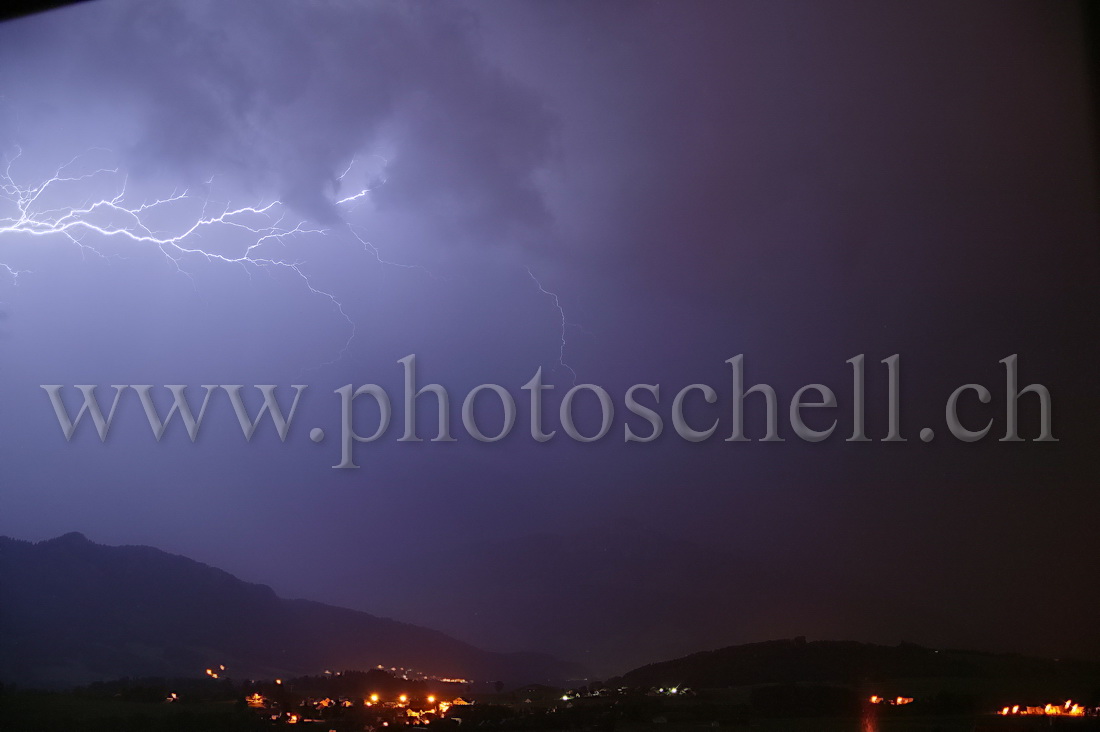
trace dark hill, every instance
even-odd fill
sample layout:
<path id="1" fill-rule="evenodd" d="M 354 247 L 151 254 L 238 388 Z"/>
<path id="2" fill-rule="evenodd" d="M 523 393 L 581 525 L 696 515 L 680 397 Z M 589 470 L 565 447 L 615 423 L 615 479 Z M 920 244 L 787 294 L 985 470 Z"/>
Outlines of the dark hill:
<path id="1" fill-rule="evenodd" d="M 126 676 L 187 676 L 203 673 L 204 668 L 224 664 L 233 678 L 252 678 L 317 673 L 326 669 L 368 668 L 378 664 L 411 668 L 435 675 L 510 682 L 557 681 L 575 675 L 578 670 L 549 656 L 531 653 L 500 654 L 483 651 L 436 631 L 360 612 L 307 601 L 281 599 L 267 586 L 244 582 L 225 572 L 189 559 L 144 546 L 101 546 L 75 533 L 35 544 L 0 536 L 0 681 L 43 686 L 71 685 Z"/>
<path id="2" fill-rule="evenodd" d="M 684 685 L 696 688 L 721 688 L 762 684 L 833 684 L 851 686 L 902 680 L 971 680 L 973 686 L 992 686 L 1006 688 L 1034 688 L 1038 686 L 1100 688 L 1100 662 L 1031 658 L 1017 655 L 931 649 L 911 644 L 889 646 L 852 642 L 828 641 L 805 642 L 804 638 L 738 645 L 641 667 L 623 675 L 621 683 L 633 686 L 663 686 Z"/>

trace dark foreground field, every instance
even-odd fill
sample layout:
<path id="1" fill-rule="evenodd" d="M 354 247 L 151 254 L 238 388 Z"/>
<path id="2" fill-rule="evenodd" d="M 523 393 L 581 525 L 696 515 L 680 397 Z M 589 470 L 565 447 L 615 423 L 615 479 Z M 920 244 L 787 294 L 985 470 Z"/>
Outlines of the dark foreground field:
<path id="1" fill-rule="evenodd" d="M 163 701 L 89 697 L 68 693 L 10 690 L 0 696 L 0 729 L 8 732 L 222 732 L 282 729 L 289 730 L 335 730 L 339 732 L 363 731 L 363 726 L 338 720 L 291 725 L 266 719 L 235 699 L 171 704 Z M 545 732 L 572 730 L 583 732 L 1026 732 L 1057 730 L 1067 732 L 1100 732 L 1100 718 L 1078 719 L 1017 718 L 1006 719 L 991 715 L 880 715 L 872 711 L 861 717 L 749 718 L 712 723 L 651 721 L 594 719 L 511 719 L 463 725 L 447 719 L 425 727 L 403 727 L 408 730 L 438 727 L 455 732 L 467 727 L 478 730 L 538 730 Z"/>
<path id="2" fill-rule="evenodd" d="M 262 721 L 242 704 L 232 700 L 203 702 L 191 704 L 169 704 L 162 701 L 138 701 L 118 699 L 87 698 L 65 693 L 22 691 L 0 694 L 0 728 L 6 732 L 221 732 L 271 729 L 273 725 Z"/>

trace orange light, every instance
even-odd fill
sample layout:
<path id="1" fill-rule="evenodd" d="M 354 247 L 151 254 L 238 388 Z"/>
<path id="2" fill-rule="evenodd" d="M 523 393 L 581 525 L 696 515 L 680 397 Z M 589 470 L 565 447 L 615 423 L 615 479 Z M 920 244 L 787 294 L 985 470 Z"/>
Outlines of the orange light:
<path id="1" fill-rule="evenodd" d="M 429 696 L 428 695 L 427 700 L 430 704 L 434 704 L 436 700 L 434 696 Z"/>
<path id="2" fill-rule="evenodd" d="M 407 695 L 403 694 L 399 696 L 399 700 L 402 704 L 403 703 L 407 702 Z"/>
<path id="3" fill-rule="evenodd" d="M 371 702 L 378 702 L 379 700 L 379 695 L 376 693 L 370 695 L 370 698 Z"/>
<path id="4" fill-rule="evenodd" d="M 281 685 L 283 683 L 281 679 L 276 679 L 275 682 L 277 685 Z"/>

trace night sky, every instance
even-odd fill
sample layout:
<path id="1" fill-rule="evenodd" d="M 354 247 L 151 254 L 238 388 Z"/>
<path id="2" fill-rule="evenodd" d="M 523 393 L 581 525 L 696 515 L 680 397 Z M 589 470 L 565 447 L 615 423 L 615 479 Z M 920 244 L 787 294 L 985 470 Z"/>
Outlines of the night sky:
<path id="1" fill-rule="evenodd" d="M 284 227 L 316 230 L 265 242 L 251 254 L 294 265 L 244 265 L 78 228 L 77 240 L 12 231 L 10 189 L 0 211 L 0 534 L 36 541 L 78 530 L 100 544 L 146 544 L 197 559 L 278 591 L 432 626 L 489 649 L 549 651 L 603 673 L 727 644 L 799 636 L 1100 658 L 1100 490 L 1095 288 L 1100 260 L 1092 99 L 1080 6 L 1066 2 L 637 2 L 583 3 L 93 2 L 0 24 L 0 150 L 14 185 L 37 186 L 76 157 L 61 177 L 92 176 L 51 186 L 32 211 L 77 207 L 121 193 L 130 208 L 183 194 L 148 211 L 147 224 L 162 236 L 229 208 L 276 204 Z M 158 444 L 133 392 L 124 395 L 106 444 L 84 423 L 67 444 L 41 384 L 95 384 L 108 406 L 114 384 L 187 384 L 196 410 L 205 384 L 251 384 L 308 385 L 285 444 L 268 422 L 246 443 L 225 394 L 215 395 L 194 445 L 176 417 Z M 339 386 L 380 383 L 394 398 L 394 420 L 385 438 L 355 447 L 360 470 L 339 470 Z M 517 429 L 502 442 L 479 444 L 461 427 L 461 398 L 481 383 L 502 384 L 518 401 Z M 416 353 L 419 380 L 450 390 L 454 442 L 434 442 L 436 409 L 423 399 L 419 442 L 398 442 L 403 426 L 401 358 Z M 582 445 L 562 432 L 556 407 L 573 382 L 600 384 L 616 401 L 608 437 Z M 765 442 L 762 397 L 746 398 L 747 443 L 730 442 L 731 357 L 744 353 L 746 386 L 766 381 L 778 392 L 781 442 Z M 1021 387 L 1038 382 L 1051 390 L 1055 442 L 1038 442 L 1038 398 L 1020 397 L 1021 442 L 1005 442 L 1005 356 L 1018 354 Z M 812 427 L 838 426 L 830 439 L 810 444 L 794 436 L 786 407 L 799 386 L 828 384 L 839 406 L 805 416 Z M 623 395 L 634 383 L 660 384 L 665 433 L 653 443 L 624 443 L 624 424 L 645 435 L 647 423 L 625 411 Z M 947 433 L 943 407 L 954 388 L 977 381 L 993 392 L 989 405 L 962 398 L 964 424 L 994 423 L 986 439 L 964 444 Z M 713 386 L 718 402 L 689 397 L 688 418 L 700 428 L 721 420 L 713 439 L 694 444 L 677 437 L 668 417 L 673 395 L 693 382 Z M 232 260 L 257 239 L 237 226 L 201 228 L 185 244 Z M 540 444 L 529 437 L 526 384 L 540 367 L 548 384 L 546 419 L 556 438 Z M 853 442 L 851 357 L 866 354 L 868 442 Z M 901 442 L 881 442 L 888 429 L 886 357 L 901 359 Z M 577 397 L 577 425 L 590 434 L 600 426 L 597 400 Z M 488 393 L 479 413 L 489 433 L 502 417 Z M 99 226 L 133 226 L 123 215 L 97 212 Z M 364 435 L 377 417 L 365 402 L 356 411 Z"/>

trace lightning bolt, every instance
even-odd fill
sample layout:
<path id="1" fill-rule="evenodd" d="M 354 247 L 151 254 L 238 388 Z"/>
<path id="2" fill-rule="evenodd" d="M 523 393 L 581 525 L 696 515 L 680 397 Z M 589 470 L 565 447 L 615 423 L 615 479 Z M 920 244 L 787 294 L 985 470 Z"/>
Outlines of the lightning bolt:
<path id="1" fill-rule="evenodd" d="M 84 253 L 106 258 L 107 254 L 85 241 L 90 235 L 125 240 L 133 244 L 157 249 L 178 272 L 190 277 L 184 261 L 191 257 L 243 267 L 251 278 L 253 271 L 268 268 L 287 270 L 301 280 L 310 293 L 328 299 L 348 325 L 349 334 L 333 364 L 346 354 L 356 334 L 356 324 L 335 294 L 316 285 L 303 267 L 304 262 L 270 254 L 269 250 L 299 236 L 328 234 L 330 230 L 308 226 L 304 220 L 289 221 L 287 206 L 278 200 L 246 206 L 216 205 L 209 198 L 196 196 L 185 190 L 154 200 L 132 205 L 127 198 L 127 178 L 116 168 L 101 168 L 81 173 L 70 173 L 82 156 L 78 156 L 57 169 L 53 175 L 39 184 L 20 184 L 13 173 L 13 165 L 22 155 L 21 149 L 8 160 L 0 179 L 0 239 L 18 236 L 65 238 Z M 157 232 L 149 222 L 149 216 L 159 209 L 201 200 L 201 214 L 176 232 Z M 116 191 L 75 205 L 59 206 L 44 203 L 47 195 L 66 185 L 88 181 Z M 238 254 L 226 254 L 201 247 L 199 241 L 208 230 L 228 230 L 244 235 L 247 243 Z M 0 266 L 17 284 L 19 275 L 27 273 L 1 261 Z M 365 190 L 346 200 L 356 200 L 370 193 Z M 376 259 L 383 261 L 375 248 Z"/>
<path id="2" fill-rule="evenodd" d="M 565 352 L 567 344 L 566 340 L 568 324 L 564 308 L 561 304 L 559 296 L 554 292 L 547 290 L 529 267 L 525 267 L 527 272 L 536 285 L 540 292 L 552 298 L 555 307 L 560 317 L 560 341 L 558 365 L 566 370 L 568 370 L 572 378 L 572 383 L 575 387 L 577 383 L 577 373 L 565 360 Z"/>
<path id="3" fill-rule="evenodd" d="M 353 194 L 341 198 L 336 201 L 337 206 L 355 202 L 365 197 L 377 187 L 386 184 L 386 179 L 384 175 L 380 175 L 380 180 L 377 186 L 368 186 Z M 342 182 L 355 166 L 358 161 L 358 158 L 353 158 L 343 172 L 337 177 L 337 181 Z M 382 169 L 389 165 L 389 160 L 382 155 L 372 154 L 368 157 L 381 161 Z"/>
<path id="4" fill-rule="evenodd" d="M 251 279 L 252 272 L 271 268 L 285 270 L 300 279 L 310 294 L 327 299 L 347 324 L 349 335 L 333 359 L 307 370 L 311 370 L 338 363 L 348 352 L 356 336 L 357 326 L 336 294 L 316 285 L 301 261 L 274 255 L 269 250 L 299 236 L 328 236 L 333 230 L 308 226 L 304 220 L 291 218 L 288 207 L 280 200 L 233 207 L 229 202 L 216 204 L 206 196 L 196 195 L 185 189 L 164 197 L 138 204 L 127 201 L 127 177 L 117 168 L 98 168 L 84 172 L 71 172 L 87 153 L 75 157 L 38 184 L 19 183 L 12 168 L 23 152 L 17 148 L 16 154 L 8 159 L 0 178 L 0 241 L 21 236 L 63 238 L 85 254 L 105 258 L 109 256 L 85 239 L 117 239 L 158 250 L 177 272 L 194 279 L 184 266 L 190 257 L 243 268 Z M 201 213 L 173 232 L 157 231 L 149 220 L 156 212 L 173 207 L 179 208 L 201 201 Z M 541 293 L 551 298 L 561 322 L 558 365 L 570 373 L 575 386 L 578 373 L 565 361 L 567 319 L 558 294 L 546 289 L 528 266 L 527 271 Z M 67 184 L 89 183 L 99 190 L 113 188 L 114 192 L 88 198 L 75 205 L 59 205 L 46 202 L 50 193 L 63 193 Z M 244 236 L 245 245 L 237 254 L 226 254 L 200 246 L 203 236 L 218 230 L 230 231 Z M 401 263 L 384 258 L 378 248 L 356 230 L 349 221 L 344 223 L 348 232 L 380 265 L 419 270 L 433 277 L 437 276 L 419 264 Z M 336 206 L 350 206 L 366 198 L 378 186 L 369 186 L 335 200 Z M 0 274 L 6 273 L 15 284 L 26 272 L 0 260 Z M 357 163 L 354 158 L 335 180 L 341 184 Z M 379 155 L 370 155 L 385 166 L 389 160 Z"/>

